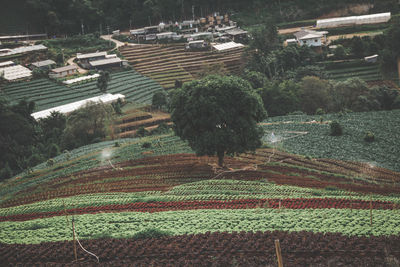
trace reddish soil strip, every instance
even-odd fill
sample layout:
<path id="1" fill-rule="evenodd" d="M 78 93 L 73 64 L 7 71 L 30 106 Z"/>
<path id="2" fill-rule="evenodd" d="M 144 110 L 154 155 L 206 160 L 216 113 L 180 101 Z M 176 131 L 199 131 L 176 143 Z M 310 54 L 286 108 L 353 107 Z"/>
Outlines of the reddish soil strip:
<path id="1" fill-rule="evenodd" d="M 82 246 L 99 257 L 99 264 L 94 257 L 84 253 L 78 246 L 78 262 L 74 262 L 73 245 L 71 241 L 44 243 L 36 245 L 16 245 L 0 244 L 0 263 L 11 266 L 247 266 L 276 266 L 276 257 L 274 244 L 275 240 L 279 240 L 282 252 L 284 267 L 303 266 L 392 266 L 400 257 L 400 236 L 378 237 L 347 237 L 337 233 L 329 233 L 295 232 L 291 233 L 278 231 L 268 232 L 211 233 L 139 239 L 113 239 L 81 240 Z"/>
<path id="2" fill-rule="evenodd" d="M 272 208 L 277 209 L 281 208 L 292 209 L 319 209 L 332 208 L 341 209 L 345 208 L 358 209 L 369 209 L 371 204 L 373 209 L 397 209 L 395 203 L 380 201 L 368 201 L 358 200 L 313 198 L 311 199 L 248 199 L 221 201 L 217 200 L 203 201 L 182 201 L 160 202 L 138 202 L 126 204 L 118 204 L 102 206 L 71 209 L 65 210 L 69 214 L 81 214 L 105 212 L 119 212 L 124 211 L 147 212 L 156 212 L 176 210 L 214 209 L 237 209 L 260 208 Z M 53 212 L 34 213 L 24 214 L 20 214 L 0 217 L 0 221 L 21 221 L 49 217 L 66 215 L 64 211 L 57 211 Z"/>

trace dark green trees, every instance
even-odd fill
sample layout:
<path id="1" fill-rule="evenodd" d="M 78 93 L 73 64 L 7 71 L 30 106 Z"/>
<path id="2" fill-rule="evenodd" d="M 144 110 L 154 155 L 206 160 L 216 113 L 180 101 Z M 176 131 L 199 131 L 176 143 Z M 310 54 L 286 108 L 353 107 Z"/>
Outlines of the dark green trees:
<path id="1" fill-rule="evenodd" d="M 110 80 L 110 76 L 109 72 L 105 71 L 102 71 L 100 74 L 100 76 L 97 81 L 97 86 L 102 93 L 106 93 L 107 91 L 108 83 Z"/>
<path id="2" fill-rule="evenodd" d="M 254 150 L 261 145 L 260 139 L 263 133 L 262 129 L 256 124 L 266 117 L 266 113 L 263 107 L 261 99 L 252 89 L 249 83 L 241 78 L 235 77 L 208 76 L 204 79 L 187 83 L 173 95 L 172 104 L 172 119 L 175 125 L 175 133 L 184 140 L 187 140 L 192 149 L 199 155 L 218 155 L 218 164 L 222 167 L 225 154 L 240 153 L 250 150 Z"/>

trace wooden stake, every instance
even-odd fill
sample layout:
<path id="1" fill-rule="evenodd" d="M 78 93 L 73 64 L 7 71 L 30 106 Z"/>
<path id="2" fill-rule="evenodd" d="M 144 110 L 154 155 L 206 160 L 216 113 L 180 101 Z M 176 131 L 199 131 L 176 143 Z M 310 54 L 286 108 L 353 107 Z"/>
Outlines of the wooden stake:
<path id="1" fill-rule="evenodd" d="M 372 213 L 372 196 L 370 196 L 370 222 L 371 228 L 373 224 Z"/>
<path id="2" fill-rule="evenodd" d="M 73 234 L 73 244 L 74 256 L 76 262 L 77 260 L 77 253 L 76 244 L 75 231 L 74 222 L 74 218 L 72 218 L 72 222 Z"/>
<path id="3" fill-rule="evenodd" d="M 278 265 L 278 267 L 283 267 L 283 264 L 281 252 L 280 244 L 279 240 L 275 240 L 275 245 L 277 257 Z"/>

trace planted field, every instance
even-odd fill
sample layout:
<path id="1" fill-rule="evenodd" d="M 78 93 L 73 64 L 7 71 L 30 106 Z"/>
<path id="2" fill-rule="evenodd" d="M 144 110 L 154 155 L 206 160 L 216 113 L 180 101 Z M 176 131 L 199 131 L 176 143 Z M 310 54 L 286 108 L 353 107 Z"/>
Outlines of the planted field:
<path id="1" fill-rule="evenodd" d="M 269 148 L 225 158 L 226 168 L 217 168 L 215 157 L 196 157 L 185 143 L 170 134 L 136 139 L 119 139 L 120 146 L 115 146 L 114 140 L 71 151 L 69 157 L 62 155 L 56 157 L 54 166 L 39 165 L 32 174 L 25 174 L 3 183 L 0 189 L 0 257 L 11 263 L 40 264 L 51 263 L 63 264 L 73 262 L 71 227 L 71 216 L 74 220 L 77 236 L 84 247 L 99 256 L 100 265 L 135 265 L 198 264 L 200 260 L 212 264 L 236 264 L 244 266 L 275 263 L 273 240 L 280 239 L 285 266 L 295 266 L 311 264 L 327 265 L 333 262 L 354 265 L 388 260 L 399 256 L 398 241 L 400 230 L 399 214 L 400 206 L 400 173 L 377 167 L 363 174 L 368 164 L 327 159 L 310 159 Z M 79 264 L 87 266 L 97 264 L 97 260 L 78 248 Z M 133 112 L 123 117 L 126 123 L 147 113 Z M 377 244 L 387 247 L 385 253 L 376 253 Z M 145 142 L 150 143 L 150 147 L 143 148 Z"/>
<path id="2" fill-rule="evenodd" d="M 27 82 L 22 82 L 10 84 L 4 87 L 3 91 L 13 104 L 23 99 L 35 101 L 36 105 L 36 111 L 40 111 L 61 105 L 81 100 L 96 96 L 101 95 L 95 81 L 69 86 L 61 85 L 47 79 L 40 79 Z M 156 92 L 163 89 L 160 85 L 152 80 L 134 71 L 122 71 L 124 72 L 112 73 L 107 92 L 114 94 L 119 93 L 125 95 L 127 100 L 139 103 L 151 104 L 152 95 Z"/>
<path id="3" fill-rule="evenodd" d="M 135 70 L 159 82 L 164 88 L 169 89 L 175 87 L 175 79 L 184 82 L 193 80 L 196 75 L 205 68 L 213 65 L 220 64 L 230 73 L 238 73 L 243 65 L 242 59 L 243 49 L 237 49 L 224 52 L 188 52 L 184 50 L 184 45 L 181 44 L 177 45 L 151 45 L 129 46 L 120 48 L 121 52 L 128 61 L 134 66 Z"/>
<path id="4" fill-rule="evenodd" d="M 341 81 L 346 80 L 350 78 L 359 78 L 365 81 L 378 81 L 383 79 L 380 71 L 379 64 L 364 64 L 361 66 L 352 66 L 345 63 L 337 63 L 332 65 L 327 68 L 327 73 L 330 79 Z"/>
<path id="5" fill-rule="evenodd" d="M 371 171 L 377 166 L 390 169 L 396 171 L 400 171 L 400 146 L 397 144 L 400 137 L 400 110 L 394 110 L 390 111 L 368 112 L 359 113 L 331 114 L 320 116 L 308 116 L 304 115 L 279 117 L 270 118 L 262 125 L 266 132 L 265 141 L 269 141 L 272 131 L 279 141 L 276 146 L 281 147 L 290 152 L 318 158 L 328 158 L 353 161 L 358 162 L 365 162 L 367 167 L 359 170 L 359 175 L 362 176 Z M 329 122 L 335 120 L 339 122 L 343 128 L 344 134 L 338 137 L 330 136 L 330 128 L 328 123 L 318 123 L 321 117 L 324 122 Z M 372 132 L 375 136 L 375 141 L 371 143 L 365 142 L 363 138 L 368 131 Z M 293 138 L 287 135 L 294 131 L 306 133 L 302 135 L 293 136 Z M 309 123 L 314 120 L 315 123 Z"/>

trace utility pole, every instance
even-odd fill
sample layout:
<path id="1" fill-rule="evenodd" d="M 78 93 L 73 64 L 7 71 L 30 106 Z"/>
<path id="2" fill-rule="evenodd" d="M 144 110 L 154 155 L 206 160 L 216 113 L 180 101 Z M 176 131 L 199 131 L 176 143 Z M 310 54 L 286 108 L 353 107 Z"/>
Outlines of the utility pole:
<path id="1" fill-rule="evenodd" d="M 100 22 L 99 27 L 100 31 L 100 35 L 102 35 L 102 24 Z"/>
<path id="2" fill-rule="evenodd" d="M 192 20 L 194 21 L 195 16 L 194 13 L 194 8 L 195 8 L 193 4 L 192 6 Z"/>
<path id="3" fill-rule="evenodd" d="M 107 34 L 109 37 L 109 45 L 111 48 L 111 36 L 109 36 L 109 32 L 110 28 L 111 27 L 107 26 Z"/>
<path id="4" fill-rule="evenodd" d="M 129 23 L 129 30 L 133 29 L 132 28 L 132 20 L 130 18 Z"/>

